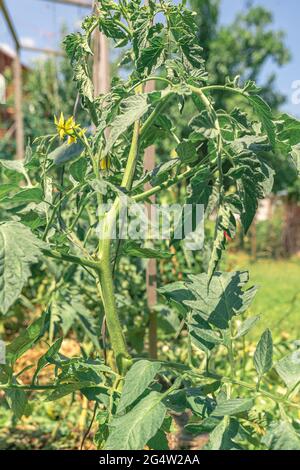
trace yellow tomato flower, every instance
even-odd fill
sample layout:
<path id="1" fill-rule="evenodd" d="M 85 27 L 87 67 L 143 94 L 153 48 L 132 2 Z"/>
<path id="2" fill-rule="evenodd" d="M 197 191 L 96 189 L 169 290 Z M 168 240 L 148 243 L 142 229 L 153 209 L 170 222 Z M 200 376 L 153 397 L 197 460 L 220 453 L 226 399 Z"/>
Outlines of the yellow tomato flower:
<path id="1" fill-rule="evenodd" d="M 85 131 L 84 129 L 80 129 L 80 127 L 75 121 L 74 117 L 72 116 L 66 120 L 65 121 L 64 115 L 62 111 L 58 120 L 56 116 L 54 116 L 54 122 L 56 126 L 58 135 L 59 135 L 60 139 L 64 139 L 64 136 L 68 136 L 68 144 L 76 143 L 77 139 L 77 135 L 78 135 L 82 136 Z"/>

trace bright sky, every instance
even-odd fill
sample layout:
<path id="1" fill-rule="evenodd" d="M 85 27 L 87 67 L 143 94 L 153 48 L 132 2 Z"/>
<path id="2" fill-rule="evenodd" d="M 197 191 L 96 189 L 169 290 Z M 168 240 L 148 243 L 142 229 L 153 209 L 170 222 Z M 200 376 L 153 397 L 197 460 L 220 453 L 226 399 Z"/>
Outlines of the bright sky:
<path id="1" fill-rule="evenodd" d="M 6 0 L 6 4 L 9 10 L 20 39 L 22 43 L 33 46 L 58 49 L 60 37 L 60 31 L 63 24 L 67 26 L 69 30 L 78 30 L 81 18 L 87 13 L 87 9 L 78 7 L 51 3 L 46 0 Z M 300 116 L 300 104 L 293 104 L 292 99 L 293 92 L 292 83 L 298 80 L 300 85 L 300 55 L 299 51 L 300 37 L 299 21 L 300 17 L 300 0 L 253 0 L 254 4 L 261 5 L 272 11 L 274 18 L 274 26 L 286 32 L 286 44 L 290 48 L 292 55 L 291 63 L 281 68 L 277 68 L 274 64 L 268 63 L 263 73 L 268 76 L 272 71 L 277 71 L 277 88 L 288 97 L 288 102 L 284 105 L 284 109 L 291 113 Z M 225 24 L 230 23 L 238 12 L 244 9 L 247 0 L 221 0 L 221 22 Z M 14 45 L 0 13 L 0 44 L 10 46 Z M 22 52 L 22 61 L 28 63 L 38 55 L 28 52 Z"/>

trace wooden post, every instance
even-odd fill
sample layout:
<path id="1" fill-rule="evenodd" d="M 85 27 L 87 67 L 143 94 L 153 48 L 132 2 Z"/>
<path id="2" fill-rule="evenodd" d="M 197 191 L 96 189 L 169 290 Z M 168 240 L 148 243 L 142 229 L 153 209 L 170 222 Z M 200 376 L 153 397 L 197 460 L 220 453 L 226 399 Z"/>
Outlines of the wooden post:
<path id="1" fill-rule="evenodd" d="M 93 75 L 94 93 L 95 97 L 101 93 L 105 94 L 105 93 L 109 92 L 110 86 L 109 54 L 109 50 L 108 43 L 106 36 L 102 33 L 97 28 L 94 33 L 94 52 Z M 100 13 L 97 4 L 98 4 L 97 0 L 94 0 L 93 5 L 94 10 L 96 15 Z"/>
<path id="2" fill-rule="evenodd" d="M 149 356 L 153 359 L 157 359 L 157 314 L 154 308 L 157 302 L 157 263 L 155 258 L 148 260 L 146 271 L 146 288 L 147 300 L 149 311 Z M 155 151 L 154 144 L 146 149 L 144 157 L 144 168 L 147 172 L 153 170 L 155 163 Z M 151 205 L 155 203 L 155 196 L 153 195 L 150 199 L 151 202 L 146 207 L 147 212 L 150 223 L 152 218 Z M 148 93 L 155 90 L 155 86 L 153 81 L 148 81 L 145 87 L 145 92 Z M 149 189 L 151 186 L 148 184 L 145 185 L 145 190 Z"/>
<path id="3" fill-rule="evenodd" d="M 107 93 L 110 88 L 110 82 L 109 59 L 109 51 L 107 39 L 98 29 L 94 35 L 94 53 L 93 76 L 94 89 L 95 97 L 101 93 Z"/>
<path id="4" fill-rule="evenodd" d="M 147 300 L 149 311 L 149 354 L 150 358 L 155 359 L 157 358 L 157 313 L 154 309 L 157 302 L 157 263 L 155 258 L 148 260 L 146 271 L 146 288 Z M 153 145 L 146 149 L 144 156 L 144 168 L 147 172 L 153 170 L 155 163 L 155 149 Z M 146 209 L 151 223 L 152 216 L 151 205 L 155 203 L 155 196 L 153 195 L 150 199 L 150 204 L 148 204 Z M 155 81 L 148 81 L 145 86 L 145 92 L 148 93 L 155 90 Z M 149 189 L 150 185 L 146 183 L 145 190 Z M 145 5 L 149 4 L 149 0 L 145 0 Z"/>
<path id="5" fill-rule="evenodd" d="M 15 43 L 16 55 L 13 62 L 14 90 L 15 119 L 16 139 L 16 153 L 15 158 L 19 160 L 23 159 L 24 155 L 24 130 L 23 125 L 22 102 L 22 68 L 20 58 L 20 54 L 21 46 L 14 26 L 9 13 L 5 4 L 4 0 L 0 0 L 0 7 L 2 10 L 5 20 L 5 21 Z"/>
<path id="6" fill-rule="evenodd" d="M 20 50 L 21 49 L 17 48 L 15 57 L 13 63 L 14 87 L 14 109 L 16 137 L 16 153 L 15 158 L 18 160 L 22 160 L 24 157 L 24 131 L 23 122 L 22 99 L 22 68 L 20 58 Z"/>

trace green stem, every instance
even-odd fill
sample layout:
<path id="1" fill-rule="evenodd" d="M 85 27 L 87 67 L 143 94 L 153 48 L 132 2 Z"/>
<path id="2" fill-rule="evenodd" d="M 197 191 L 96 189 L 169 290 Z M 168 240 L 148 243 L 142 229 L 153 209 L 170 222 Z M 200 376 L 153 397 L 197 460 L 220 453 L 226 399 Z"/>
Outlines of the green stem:
<path id="1" fill-rule="evenodd" d="M 128 90 L 128 93 L 130 93 L 134 90 L 140 85 L 149 81 L 159 81 L 169 84 L 167 85 L 172 85 L 172 82 L 166 78 L 164 77 L 155 76 L 151 76 L 146 78 L 145 78 L 134 85 Z"/>
<path id="2" fill-rule="evenodd" d="M 247 97 L 247 94 L 242 90 L 238 88 L 233 88 L 229 86 L 223 85 L 210 85 L 201 88 L 202 92 L 209 91 L 227 91 L 245 96 Z"/>
<path id="3" fill-rule="evenodd" d="M 102 238 L 99 243 L 99 252 L 98 254 L 100 262 L 99 277 L 101 288 L 102 297 L 105 313 L 106 322 L 113 350 L 115 355 L 117 368 L 121 373 L 125 373 L 131 363 L 127 349 L 126 344 L 118 314 L 115 301 L 113 275 L 111 260 L 111 250 L 112 236 L 118 214 L 120 207 L 120 198 L 117 196 L 112 207 L 105 217 L 103 229 Z M 138 142 L 140 130 L 140 125 L 138 120 L 134 125 L 132 140 L 128 158 L 121 185 L 128 190 L 131 189 L 137 162 L 138 154 Z"/>
<path id="4" fill-rule="evenodd" d="M 106 215 L 101 239 L 99 245 L 99 257 L 100 261 L 98 274 L 101 288 L 101 295 L 105 313 L 105 317 L 112 348 L 114 353 L 118 371 L 124 374 L 130 365 L 131 363 L 117 310 L 115 300 L 113 276 L 111 260 L 111 250 L 112 236 L 115 225 L 115 223 L 119 210 L 119 199 L 116 198 L 112 207 Z"/>
<path id="5" fill-rule="evenodd" d="M 49 220 L 47 224 L 43 235 L 42 240 L 46 240 L 47 235 L 51 227 L 55 217 L 56 213 L 62 202 L 70 196 L 75 192 L 78 191 L 78 186 L 74 186 L 68 191 L 64 194 L 62 196 L 57 203 L 53 206 L 53 210 Z M 82 191 L 87 185 L 85 183 L 81 188 Z"/>
<path id="6" fill-rule="evenodd" d="M 138 152 L 138 141 L 140 130 L 140 124 L 137 120 L 134 125 L 131 147 L 129 153 L 127 162 L 125 170 L 123 177 L 121 186 L 129 190 L 131 189 L 135 171 L 137 162 Z"/>
<path id="7" fill-rule="evenodd" d="M 47 256 L 58 260 L 71 262 L 79 265 L 89 267 L 93 269 L 99 269 L 99 263 L 95 261 L 84 258 L 76 257 L 78 256 L 63 253 L 48 249 L 43 249 L 43 253 Z"/>
<path id="8" fill-rule="evenodd" d="M 124 373 L 130 364 L 130 360 L 125 341 L 115 302 L 114 288 L 111 264 L 110 259 L 110 249 L 111 239 L 103 240 L 102 247 L 102 253 L 101 268 L 99 271 L 99 279 L 101 287 L 101 292 L 107 326 L 112 346 L 115 356 L 117 368 L 120 373 Z"/>
<path id="9" fill-rule="evenodd" d="M 251 100 L 251 95 L 247 92 L 241 89 L 237 88 L 233 88 L 229 86 L 223 85 L 209 85 L 211 86 L 206 86 L 201 88 L 202 92 L 209 91 L 226 91 L 237 94 L 244 97 L 249 101 Z"/>
<path id="10" fill-rule="evenodd" d="M 118 25 L 128 34 L 131 39 L 132 36 L 132 32 L 129 27 L 122 22 L 118 20 L 117 21 L 114 17 L 114 23 Z"/>
<path id="11" fill-rule="evenodd" d="M 258 396 L 262 396 L 266 397 L 270 399 L 276 403 L 281 403 L 287 406 L 295 408 L 300 409 L 300 404 L 292 402 L 284 397 L 279 396 L 261 389 L 258 391 L 256 387 L 246 382 L 228 377 L 224 377 L 214 373 L 204 374 L 200 374 L 192 370 L 188 371 L 186 369 L 186 374 L 190 374 L 194 377 L 197 377 L 202 380 L 209 377 L 213 379 L 218 380 L 225 384 L 230 384 L 240 386 L 247 389 L 251 391 Z"/>
<path id="12" fill-rule="evenodd" d="M 174 92 L 171 90 L 167 90 L 169 91 L 166 91 L 165 95 L 161 100 L 156 107 L 149 116 L 141 127 L 140 132 L 140 142 L 144 142 L 143 141 L 147 135 L 147 133 L 149 129 L 157 117 L 166 107 L 168 103 L 169 98 L 171 97 Z"/>
<path id="13" fill-rule="evenodd" d="M 235 369 L 234 354 L 232 336 L 233 338 L 233 323 L 231 319 L 230 324 L 230 336 L 228 348 L 229 359 L 230 363 L 231 373 L 231 378 L 234 379 L 235 377 Z"/>
<path id="14" fill-rule="evenodd" d="M 195 169 L 196 168 L 189 168 L 179 175 L 178 175 L 171 179 L 165 182 L 160 185 L 154 186 L 148 190 L 133 196 L 132 195 L 132 199 L 136 202 L 139 202 L 147 199 L 151 196 L 159 192 L 164 189 L 166 189 L 181 181 L 182 180 L 187 178 L 194 173 Z"/>
<path id="15" fill-rule="evenodd" d="M 257 393 L 257 395 L 259 395 L 267 397 L 276 402 L 282 403 L 288 406 L 293 407 L 300 409 L 300 404 L 289 401 L 284 398 L 261 389 L 258 391 L 255 386 L 251 386 L 253 385 L 246 383 L 248 382 L 241 381 L 234 379 L 224 378 L 220 378 L 221 381 L 225 383 L 231 383 L 234 385 L 238 385 Z"/>
<path id="16" fill-rule="evenodd" d="M 37 391 L 50 390 L 54 390 L 58 388 L 59 384 L 39 385 L 33 385 L 31 384 L 29 385 L 11 384 L 7 383 L 9 384 L 0 384 L 0 390 L 14 389 L 19 390 Z M 90 384 L 92 385 L 85 385 L 85 388 L 98 388 L 102 389 L 105 388 L 109 388 L 102 384 L 100 385 Z"/>
<path id="17" fill-rule="evenodd" d="M 191 91 L 197 95 L 199 97 L 210 115 L 214 117 L 215 122 L 214 123 L 215 127 L 218 132 L 217 146 L 217 150 L 218 154 L 220 154 L 222 149 L 222 143 L 221 128 L 219 122 L 218 117 L 210 101 L 203 92 L 204 89 L 207 89 L 207 87 L 202 88 L 198 88 L 194 86 L 190 85 L 189 87 Z"/>
<path id="18" fill-rule="evenodd" d="M 68 228 L 69 231 L 72 232 L 76 225 L 82 213 L 86 207 L 86 204 L 88 200 L 91 196 L 91 194 L 86 194 L 83 198 L 81 202 L 80 206 L 76 215 L 74 219 Z"/>

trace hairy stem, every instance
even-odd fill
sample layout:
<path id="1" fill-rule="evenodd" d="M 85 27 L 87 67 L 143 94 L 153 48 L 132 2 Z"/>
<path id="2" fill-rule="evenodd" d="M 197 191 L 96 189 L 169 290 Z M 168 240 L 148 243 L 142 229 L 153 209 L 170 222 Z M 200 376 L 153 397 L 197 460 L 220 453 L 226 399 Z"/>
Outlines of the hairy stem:
<path id="1" fill-rule="evenodd" d="M 172 90 L 168 90 L 163 97 L 156 107 L 145 121 L 141 127 L 140 130 L 140 142 L 143 142 L 146 136 L 149 129 L 157 117 L 163 112 L 166 107 L 168 103 L 169 98 L 172 96 L 173 92 Z"/>
<path id="2" fill-rule="evenodd" d="M 54 250 L 48 249 L 42 249 L 43 253 L 47 256 L 58 260 L 70 262 L 76 264 L 94 269 L 98 269 L 99 268 L 99 264 L 97 262 L 90 259 L 78 257 L 77 256 L 59 252 Z"/>
<path id="3" fill-rule="evenodd" d="M 124 336 L 122 330 L 121 324 L 119 319 L 115 301 L 113 277 L 112 272 L 112 268 L 110 259 L 111 243 L 111 239 L 105 239 L 102 244 L 102 252 L 101 267 L 99 271 L 99 279 L 101 287 L 101 292 L 107 326 L 112 346 L 115 356 L 117 368 L 120 373 L 125 373 L 130 363 L 129 354 L 128 354 Z"/>
<path id="4" fill-rule="evenodd" d="M 135 171 L 137 162 L 138 152 L 138 141 L 140 130 L 140 124 L 137 120 L 134 125 L 133 133 L 132 142 L 128 157 L 127 163 L 123 177 L 121 186 L 129 190 L 131 189 Z"/>
<path id="5" fill-rule="evenodd" d="M 99 278 L 101 286 L 102 298 L 105 312 L 106 322 L 113 350 L 115 355 L 117 367 L 120 373 L 125 373 L 131 362 L 127 349 L 126 344 L 116 306 L 115 299 L 113 277 L 113 271 L 111 261 L 111 251 L 113 231 L 114 231 L 116 219 L 120 209 L 120 197 L 117 197 L 112 207 L 105 217 L 102 236 L 99 245 L 99 251 L 98 255 L 100 260 Z M 138 143 L 140 128 L 139 120 L 134 125 L 132 140 L 127 162 L 122 181 L 122 187 L 130 190 L 132 185 L 138 156 Z"/>

